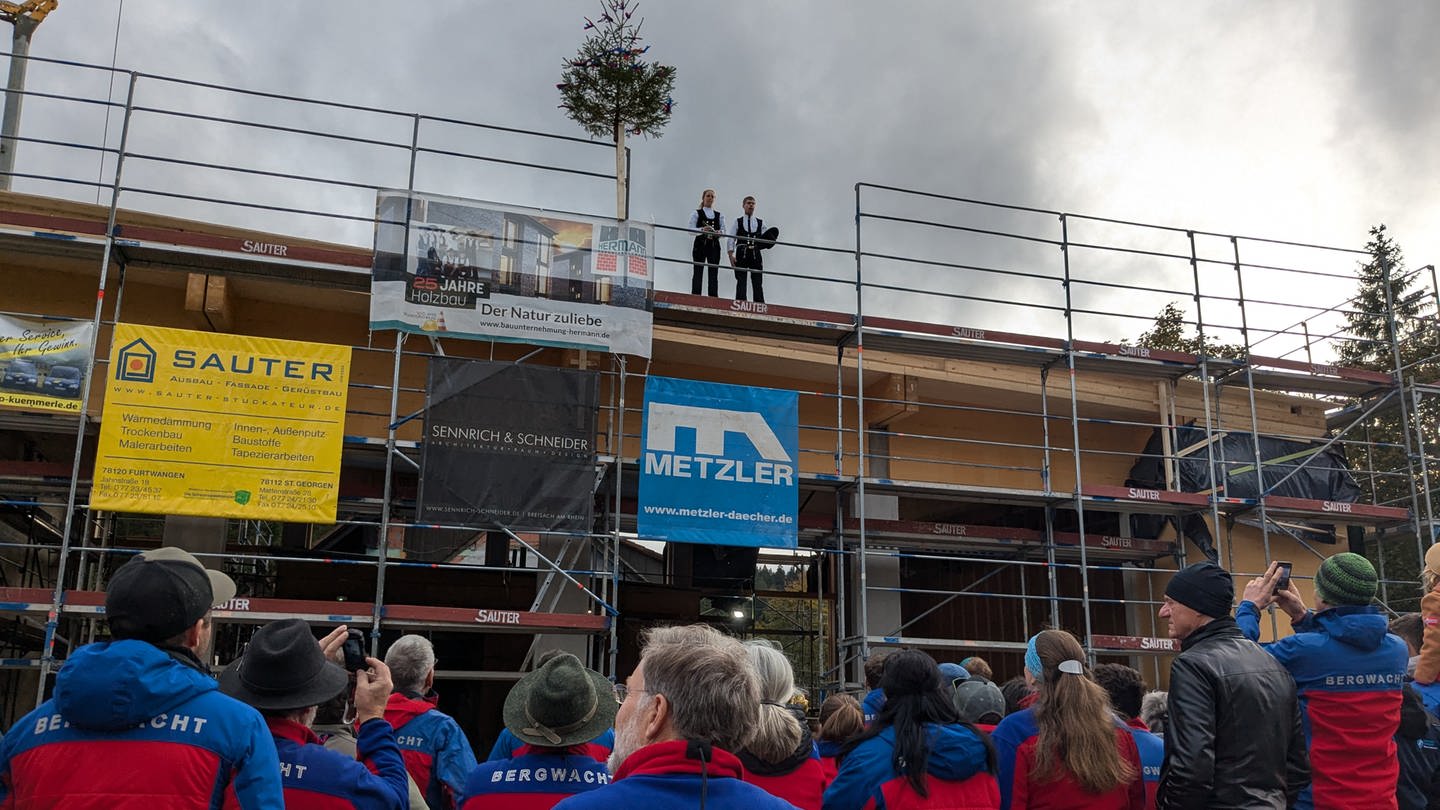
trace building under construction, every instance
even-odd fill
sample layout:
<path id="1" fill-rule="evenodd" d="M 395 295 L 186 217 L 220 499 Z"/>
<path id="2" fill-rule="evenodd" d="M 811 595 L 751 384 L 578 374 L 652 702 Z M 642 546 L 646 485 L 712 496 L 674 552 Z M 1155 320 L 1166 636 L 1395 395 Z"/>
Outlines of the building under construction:
<path id="1" fill-rule="evenodd" d="M 771 259 L 771 305 L 676 292 L 690 261 L 684 223 L 657 224 L 652 358 L 369 330 L 376 194 L 385 188 L 481 199 L 503 177 L 523 176 L 553 208 L 577 187 L 614 187 L 606 144 L 497 126 L 121 73 L 122 100 L 36 95 L 26 109 L 107 110 L 112 127 L 89 142 L 34 133 L 19 137 L 15 192 L 0 194 L 0 316 L 95 323 L 95 381 L 103 384 L 114 325 L 127 323 L 345 345 L 353 348 L 337 521 L 330 525 L 106 512 L 88 507 L 104 384 L 88 386 L 83 416 L 0 408 L 0 676 L 7 722 L 30 710 L 73 648 L 104 636 L 103 593 L 108 575 L 138 549 L 179 544 L 232 575 L 241 595 L 217 613 L 219 658 L 233 657 L 256 624 L 287 616 L 371 629 L 380 650 L 402 632 L 430 634 L 439 649 L 441 707 L 489 740 L 499 728 L 499 701 L 537 651 L 559 646 L 622 678 L 635 664 L 638 633 L 651 624 L 704 621 L 782 642 L 811 691 L 854 685 L 862 658 L 877 647 L 918 646 L 944 660 L 982 653 L 1000 676 L 1017 674 L 1026 637 L 1049 625 L 1073 631 L 1097 657 L 1134 663 L 1152 683 L 1163 683 L 1170 644 L 1156 613 L 1168 572 L 1208 554 L 1242 577 L 1261 574 L 1270 560 L 1290 560 L 1305 596 L 1319 560 L 1341 549 L 1365 550 L 1378 561 L 1390 605 L 1414 610 L 1416 562 L 1433 535 L 1430 470 L 1436 459 L 1429 358 L 1402 359 L 1401 343 L 1434 328 L 1390 316 L 1384 341 L 1347 332 L 1362 251 L 1149 225 L 857 183 L 855 242 L 823 247 L 789 235 Z M 428 362 L 442 356 L 597 370 L 601 378 L 592 531 L 551 534 L 426 525 L 415 516 Z M 643 385 L 649 375 L 795 390 L 800 399 L 799 548 L 776 550 L 659 542 L 635 534 Z M 1190 351 L 1139 342 L 1168 302 L 1181 302 Z M 1336 366 L 1337 346 L 1366 341 L 1395 362 L 1384 371 Z M 370 156 L 327 175 L 316 148 Z M 539 141 L 567 149 L 566 160 L 533 158 Z"/>

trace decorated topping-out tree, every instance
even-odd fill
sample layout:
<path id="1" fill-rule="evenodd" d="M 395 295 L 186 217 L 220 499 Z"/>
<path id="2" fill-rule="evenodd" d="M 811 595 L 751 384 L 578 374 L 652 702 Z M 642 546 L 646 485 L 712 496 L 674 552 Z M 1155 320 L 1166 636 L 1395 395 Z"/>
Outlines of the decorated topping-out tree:
<path id="1" fill-rule="evenodd" d="M 616 148 L 617 218 L 628 218 L 626 189 L 628 182 L 624 156 L 626 133 L 659 138 L 671 117 L 674 102 L 671 95 L 676 72 L 674 67 L 644 60 L 650 46 L 642 44 L 641 29 L 644 18 L 631 22 L 637 6 L 629 0 L 601 0 L 601 13 L 596 21 L 586 17 L 584 30 L 589 32 L 575 56 L 563 63 L 561 81 L 557 86 L 561 95 L 560 107 L 592 137 L 613 139 Z"/>

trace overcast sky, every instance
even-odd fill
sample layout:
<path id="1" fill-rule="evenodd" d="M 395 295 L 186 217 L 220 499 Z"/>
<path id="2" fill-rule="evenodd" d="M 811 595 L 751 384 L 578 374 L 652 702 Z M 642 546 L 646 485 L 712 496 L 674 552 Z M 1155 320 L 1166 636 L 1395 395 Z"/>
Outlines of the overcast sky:
<path id="1" fill-rule="evenodd" d="M 703 187 L 715 187 L 727 218 L 748 193 L 785 240 L 849 249 L 854 247 L 854 183 L 861 181 L 1010 204 L 1243 235 L 1361 247 L 1371 224 L 1387 223 L 1414 267 L 1440 260 L 1440 50 L 1440 3 L 1326 3 L 916 2 L 838 4 L 834 0 L 706 3 L 642 1 L 650 57 L 678 67 L 674 119 L 660 140 L 635 141 L 632 217 L 682 225 Z M 323 0 L 247 3 L 225 0 L 125 0 L 114 59 L 123 68 L 203 82 L 581 136 L 556 105 L 560 63 L 578 47 L 596 2 L 439 0 L 410 4 Z M 132 133 L 131 150 L 393 187 L 407 182 L 404 150 L 285 138 L 245 128 L 140 116 Z M 126 185 L 334 211 L 355 220 L 274 214 L 133 194 L 121 204 L 364 244 L 374 193 L 240 178 L 137 160 L 126 168 Z M 613 189 L 603 181 L 522 169 L 466 165 L 431 157 L 417 167 L 418 190 L 598 214 L 613 213 Z M 136 103 L 409 142 L 410 120 L 312 109 L 174 87 L 142 81 Z M 866 250 L 1017 269 L 1051 278 L 1060 271 L 1054 249 L 866 222 Z M 120 0 L 63 0 L 36 33 L 31 55 L 109 65 Z M 1055 282 L 867 261 L 865 273 L 895 287 L 932 286 L 963 294 L 1054 304 L 1064 299 Z M 604 171 L 614 167 L 606 149 L 476 133 L 427 123 L 422 142 L 441 148 Z M 876 292 L 876 307 L 897 314 L 1063 335 L 1063 320 L 1035 311 Z M 865 209 L 983 227 L 1000 225 L 1055 239 L 1059 224 L 1050 217 L 995 217 L 968 206 L 944 206 L 875 194 Z M 103 108 L 31 98 L 21 135 L 89 143 L 102 139 Z M 1186 262 L 1075 255 L 1071 271 L 1122 283 L 1189 288 Z M 1354 286 L 1256 273 L 1245 277 L 1247 296 L 1337 305 Z M 18 171 L 93 178 L 100 169 L 95 155 L 24 144 Z M 105 98 L 109 80 L 99 73 L 34 63 L 29 89 Z M 783 247 L 769 253 L 766 266 L 782 272 L 849 278 L 855 260 Z M 776 278 L 766 285 L 771 302 L 849 308 L 844 287 Z M 1149 316 L 1179 294 L 1105 291 L 1077 294 L 1077 306 Z M 1109 239 L 1169 252 L 1185 248 L 1184 234 L 1156 235 L 1074 223 L 1072 239 Z M 1353 258 L 1246 247 L 1242 260 L 1332 270 L 1354 266 Z M 15 189 L 94 199 L 93 188 L 19 179 Z M 1076 320 L 1083 337 L 1135 334 L 1146 324 L 1107 322 Z M 661 288 L 688 288 L 690 268 L 671 264 L 660 271 Z M 1257 307 L 1251 314 L 1277 330 L 1302 316 Z M 679 236 L 660 239 L 661 255 L 688 254 Z M 1228 260 L 1229 244 L 1199 246 Z"/>

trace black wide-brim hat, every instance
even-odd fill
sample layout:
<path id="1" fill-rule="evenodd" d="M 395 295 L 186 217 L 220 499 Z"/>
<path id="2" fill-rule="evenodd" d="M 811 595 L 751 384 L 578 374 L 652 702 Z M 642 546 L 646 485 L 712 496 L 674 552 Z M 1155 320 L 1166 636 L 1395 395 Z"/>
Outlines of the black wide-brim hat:
<path id="1" fill-rule="evenodd" d="M 262 711 L 291 711 L 321 704 L 338 695 L 349 686 L 349 677 L 345 670 L 326 659 L 307 623 L 299 619 L 284 619 L 267 624 L 256 631 L 244 653 L 221 672 L 218 683 L 221 692 Z"/>
<path id="2" fill-rule="evenodd" d="M 758 247 L 762 250 L 770 249 L 779 238 L 780 232 L 778 227 L 770 227 L 762 232 L 758 238 L 760 241 Z"/>
<path id="3" fill-rule="evenodd" d="M 506 699 L 502 714 L 505 727 L 524 743 L 543 747 L 568 747 L 593 740 L 613 725 L 618 708 L 611 682 L 604 676 L 583 666 L 573 654 L 563 653 L 551 658 L 535 670 L 523 676 L 511 690 Z"/>

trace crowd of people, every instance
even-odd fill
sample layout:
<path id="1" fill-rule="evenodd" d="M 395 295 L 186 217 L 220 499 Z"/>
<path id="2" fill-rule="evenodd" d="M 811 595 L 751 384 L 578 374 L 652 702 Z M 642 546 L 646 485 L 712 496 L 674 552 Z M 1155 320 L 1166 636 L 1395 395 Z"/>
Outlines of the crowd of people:
<path id="1" fill-rule="evenodd" d="M 1423 612 L 1388 619 L 1375 600 L 1378 578 L 1365 557 L 1342 552 L 1318 567 L 1311 609 L 1277 565 L 1245 585 L 1237 607 L 1232 574 L 1208 561 L 1179 570 L 1168 583 L 1159 613 L 1180 650 L 1171 663 L 1168 692 L 1149 692 L 1139 672 L 1120 663 L 1094 665 L 1079 639 L 1061 629 L 1045 629 L 1027 640 L 1021 673 L 999 685 L 990 664 L 977 656 L 944 663 L 915 648 L 875 654 L 865 661 L 866 694 L 829 694 L 813 722 L 784 651 L 765 640 L 742 642 L 708 625 L 654 627 L 643 635 L 639 664 L 615 684 L 568 653 L 551 651 L 517 681 L 503 705 L 504 730 L 485 761 L 479 763 L 459 722 L 435 708 L 435 651 L 422 635 L 402 635 L 379 660 L 348 647 L 344 626 L 318 638 L 302 619 L 277 620 L 258 629 L 242 654 L 212 678 L 210 610 L 235 596 L 234 582 L 174 547 L 140 553 L 118 569 L 107 586 L 106 613 L 112 639 L 78 648 L 57 676 L 54 695 L 14 725 L 0 743 L 0 808 L 430 808 L 434 810 L 657 808 L 729 810 L 854 810 L 918 808 L 1137 810 L 1144 808 L 1440 808 L 1440 683 L 1440 552 L 1437 545 L 1425 559 Z M 1292 634 L 1259 644 L 1261 615 L 1272 606 L 1291 620 Z"/>

